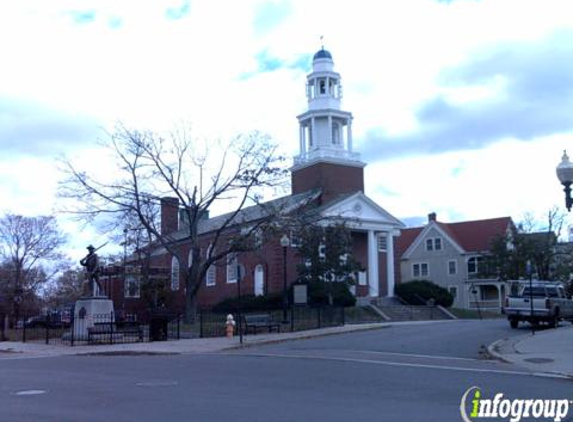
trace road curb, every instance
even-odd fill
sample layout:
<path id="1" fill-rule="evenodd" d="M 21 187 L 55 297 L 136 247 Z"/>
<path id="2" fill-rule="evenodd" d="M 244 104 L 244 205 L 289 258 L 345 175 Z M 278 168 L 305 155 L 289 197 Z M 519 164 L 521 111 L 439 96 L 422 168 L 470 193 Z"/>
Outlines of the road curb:
<path id="1" fill-rule="evenodd" d="M 276 338 L 234 345 L 228 348 L 220 349 L 223 351 L 234 350 L 253 347 L 268 344 L 275 344 L 292 341 L 310 339 L 350 333 L 379 330 L 380 329 L 392 328 L 392 325 L 386 324 L 381 324 L 380 326 L 364 327 L 342 331 L 319 332 L 309 333 L 299 336 L 280 338 Z"/>
<path id="2" fill-rule="evenodd" d="M 498 347 L 505 343 L 509 343 L 514 350 L 516 354 L 521 354 L 515 349 L 514 345 L 528 337 L 526 336 L 521 336 L 511 339 L 501 339 L 494 342 L 490 344 L 487 348 L 487 353 L 495 359 L 508 364 L 520 366 L 525 367 L 531 369 L 528 365 L 524 365 L 522 362 L 514 360 L 508 358 L 502 353 L 497 351 Z M 550 371 L 538 370 L 533 373 L 541 376 L 565 378 L 573 380 L 573 374 L 565 372 L 559 371 Z"/>
<path id="3" fill-rule="evenodd" d="M 501 361 L 505 363 L 513 364 L 513 362 L 505 358 L 504 357 L 501 353 L 497 351 L 497 347 L 506 342 L 509 342 L 509 339 L 501 339 L 494 342 L 487 346 L 487 353 L 495 359 Z"/>

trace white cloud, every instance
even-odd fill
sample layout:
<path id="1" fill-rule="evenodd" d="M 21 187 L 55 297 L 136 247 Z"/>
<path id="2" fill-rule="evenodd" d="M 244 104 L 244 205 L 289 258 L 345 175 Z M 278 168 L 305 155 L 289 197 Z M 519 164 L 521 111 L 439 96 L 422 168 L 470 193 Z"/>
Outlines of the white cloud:
<path id="1" fill-rule="evenodd" d="M 0 98 L 12 98 L 21 103 L 42 104 L 48 117 L 53 109 L 66 116 L 85 116 L 86 136 L 100 137 L 98 125 L 111 128 L 118 119 L 130 126 L 164 130 L 181 120 L 190 121 L 196 134 L 214 138 L 254 128 L 269 132 L 290 155 L 298 151 L 298 128 L 295 116 L 305 110 L 304 73 L 293 67 L 258 73 L 257 55 L 266 50 L 270 57 L 292 64 L 320 47 L 319 36 L 324 35 L 325 47 L 333 53 L 336 69 L 341 73 L 344 92 L 343 107 L 354 114 L 354 134 L 359 146 L 375 128 L 382 128 L 386 135 L 398 136 L 420 127 L 416 111 L 439 95 L 457 106 L 499 98 L 507 89 L 507 80 L 502 77 L 477 85 L 444 86 L 439 81 L 444 70 L 475 62 L 501 44 L 537 42 L 563 28 L 571 28 L 568 0 L 496 0 L 439 2 L 430 0 L 382 1 L 359 0 L 339 2 L 294 0 L 289 2 L 195 0 L 189 3 L 189 12 L 178 19 L 168 19 L 167 9 L 185 7 L 184 2 L 172 0 L 156 2 L 83 0 L 32 0 L 25 2 L 4 2 L 0 7 L 0 53 L 8 66 L 0 66 Z M 515 139 L 489 144 L 480 149 L 413 158 L 399 158 L 371 163 L 367 168 L 369 194 L 398 217 L 423 215 L 432 210 L 454 219 L 507 215 L 518 216 L 523 211 L 563 202 L 553 172 L 568 138 L 558 135 L 536 138 L 526 145 Z M 36 198 L 53 206 L 53 185 L 59 176 L 48 159 L 32 164 L 41 174 L 33 185 L 20 169 L 32 165 L 29 160 L 3 167 L 0 200 L 22 209 L 35 210 Z M 533 202 L 531 191 L 536 184 L 544 187 Z M 384 180 L 384 185 L 373 185 L 371 180 Z M 264 26 L 264 12 L 272 24 Z M 385 137 L 371 141 L 384 145 Z M 283 10 L 287 12 L 283 17 L 272 15 Z M 382 188 L 396 195 L 384 195 Z"/>

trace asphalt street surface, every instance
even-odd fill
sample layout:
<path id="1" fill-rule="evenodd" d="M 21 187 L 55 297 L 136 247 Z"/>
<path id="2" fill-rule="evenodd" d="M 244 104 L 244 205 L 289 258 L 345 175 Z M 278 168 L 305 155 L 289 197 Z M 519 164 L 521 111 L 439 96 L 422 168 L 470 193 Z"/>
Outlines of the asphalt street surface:
<path id="1" fill-rule="evenodd" d="M 0 421 L 45 421 L 50 422 L 83 421 L 266 421 L 461 421 L 460 402 L 465 391 L 474 386 L 480 387 L 485 398 L 502 392 L 506 398 L 573 399 L 573 383 L 570 379 L 550 378 L 507 364 L 487 359 L 479 350 L 498 339 L 525 333 L 527 329 L 511 330 L 505 320 L 489 321 L 460 321 L 425 325 L 405 326 L 288 342 L 211 354 L 137 356 L 76 356 L 29 359 L 6 355 L 0 357 Z M 573 421 L 573 409 L 564 420 Z"/>

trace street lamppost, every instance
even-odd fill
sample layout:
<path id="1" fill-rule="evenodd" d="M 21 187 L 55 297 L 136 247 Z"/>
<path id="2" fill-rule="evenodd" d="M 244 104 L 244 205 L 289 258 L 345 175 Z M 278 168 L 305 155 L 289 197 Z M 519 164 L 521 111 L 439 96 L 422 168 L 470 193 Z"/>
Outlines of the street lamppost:
<path id="1" fill-rule="evenodd" d="M 530 320 L 531 328 L 531 332 L 533 336 L 535 333 L 534 315 L 533 296 L 533 283 L 532 285 L 533 273 L 532 264 L 530 260 L 527 260 L 526 265 L 526 273 L 528 274 L 529 278 L 529 294 L 530 310 L 531 322 Z"/>
<path id="2" fill-rule="evenodd" d="M 557 167 L 556 171 L 558 179 L 564 187 L 565 197 L 565 202 L 567 210 L 570 211 L 573 205 L 573 200 L 571 196 L 571 186 L 573 183 L 573 163 L 570 162 L 566 151 L 564 151 L 561 163 Z"/>
<path id="3" fill-rule="evenodd" d="M 288 323 L 287 314 L 288 299 L 287 292 L 287 263 L 286 259 L 287 255 L 287 249 L 290 243 L 289 237 L 285 233 L 280 240 L 280 244 L 283 249 L 283 323 Z"/>

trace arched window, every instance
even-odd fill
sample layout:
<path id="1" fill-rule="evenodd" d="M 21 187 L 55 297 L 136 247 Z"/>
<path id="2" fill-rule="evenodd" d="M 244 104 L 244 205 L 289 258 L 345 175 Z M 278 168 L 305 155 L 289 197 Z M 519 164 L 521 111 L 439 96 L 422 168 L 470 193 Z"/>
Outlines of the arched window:
<path id="1" fill-rule="evenodd" d="M 211 265 L 208 269 L 205 276 L 206 286 L 215 286 L 216 284 L 216 267 L 215 265 Z M 206 252 L 206 258 L 207 260 L 210 254 L 211 254 L 212 246 L 213 245 L 209 245 Z"/>
<path id="2" fill-rule="evenodd" d="M 179 261 L 175 255 L 172 259 L 171 268 L 171 291 L 175 291 L 179 290 L 180 272 L 180 268 Z"/>
<path id="3" fill-rule="evenodd" d="M 227 283 L 236 283 L 238 279 L 238 261 L 237 254 L 233 253 L 231 253 L 227 255 Z"/>

